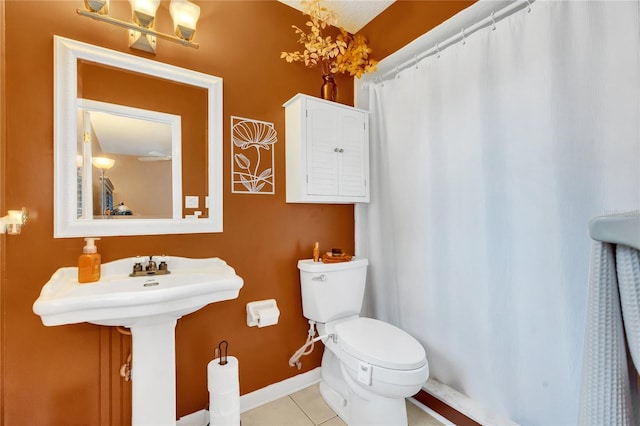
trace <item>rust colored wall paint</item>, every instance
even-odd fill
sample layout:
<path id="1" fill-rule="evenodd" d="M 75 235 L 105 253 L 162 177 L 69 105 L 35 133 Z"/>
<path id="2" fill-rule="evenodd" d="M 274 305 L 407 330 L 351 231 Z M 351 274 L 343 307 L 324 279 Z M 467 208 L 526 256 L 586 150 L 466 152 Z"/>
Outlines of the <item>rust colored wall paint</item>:
<path id="1" fill-rule="evenodd" d="M 6 123 L 5 116 L 6 104 L 4 95 L 6 90 L 5 77 L 5 38 L 4 25 L 5 5 L 3 1 L 0 1 L 0 212 L 6 211 L 5 204 L 5 161 Z M 3 346 L 4 348 L 3 317 L 2 312 L 0 308 L 0 424 L 4 416 L 4 395 L 5 395 L 3 383 L 2 383 L 4 359 Z M 5 238 L 0 235 L 0 305 L 4 299 L 2 283 L 4 281 L 5 259 Z"/>
<path id="2" fill-rule="evenodd" d="M 20 236 L 4 238 L 1 311 L 2 355 L 2 424 L 60 425 L 72 422 L 92 425 L 125 424 L 130 417 L 130 386 L 120 381 L 117 370 L 128 354 L 129 338 L 109 329 L 88 324 L 46 327 L 30 309 L 44 283 L 57 268 L 76 264 L 83 243 L 80 238 L 53 240 L 53 34 L 215 75 L 224 78 L 224 233 L 216 234 L 107 237 L 98 243 L 104 262 L 127 256 L 163 253 L 191 257 L 219 256 L 233 266 L 246 281 L 238 299 L 214 304 L 180 320 L 176 332 L 178 416 L 207 407 L 206 367 L 219 340 L 228 339 L 231 353 L 240 359 L 240 387 L 243 394 L 298 374 L 286 361 L 306 338 L 307 322 L 302 316 L 296 259 L 310 256 L 313 241 L 320 241 L 322 249 L 337 245 L 352 253 L 354 246 L 353 206 L 286 204 L 285 199 L 284 114 L 281 104 L 297 93 L 318 94 L 321 72 L 279 60 L 280 51 L 298 49 L 290 24 L 304 26 L 304 17 L 297 11 L 274 1 L 201 1 L 202 12 L 196 37 L 201 46 L 197 51 L 160 40 L 156 56 L 128 49 L 126 30 L 77 16 L 74 9 L 83 7 L 81 1 L 35 1 L 5 0 L 4 21 L 6 28 L 6 105 L 6 166 L 1 177 L 6 177 L 5 207 L 29 207 L 32 217 Z M 275 147 L 276 195 L 231 194 L 230 190 L 229 133 L 231 115 L 273 122 L 280 138 Z M 380 58 L 434 26 L 432 20 L 441 21 L 468 2 L 399 2 L 364 30 Z M 261 329 L 246 327 L 245 303 L 266 298 L 276 298 L 282 312 L 278 326 Z M 350 77 L 338 76 L 341 103 L 352 103 L 353 89 Z M 127 0 L 111 0 L 111 15 L 128 21 L 130 12 Z M 163 0 L 158 15 L 158 31 L 171 32 L 167 0 Z M 304 359 L 303 372 L 319 366 L 321 349 Z M 431 17 L 426 24 L 414 16 L 417 10 Z M 23 24 L 28 15 L 30 31 L 25 32 Z"/>

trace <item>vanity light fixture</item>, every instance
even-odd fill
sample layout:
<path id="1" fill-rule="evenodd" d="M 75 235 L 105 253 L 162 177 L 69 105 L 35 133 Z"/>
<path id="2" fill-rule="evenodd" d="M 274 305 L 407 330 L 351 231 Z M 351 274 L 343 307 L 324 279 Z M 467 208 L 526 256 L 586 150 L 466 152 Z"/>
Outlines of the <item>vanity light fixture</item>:
<path id="1" fill-rule="evenodd" d="M 0 233 L 6 233 L 10 235 L 16 235 L 21 233 L 21 229 L 22 225 L 26 224 L 27 218 L 27 211 L 24 207 L 22 210 L 9 210 L 7 216 L 0 218 Z"/>
<path id="2" fill-rule="evenodd" d="M 156 53 L 156 39 L 160 38 L 178 43 L 188 47 L 199 48 L 197 43 L 192 42 L 200 12 L 199 6 L 187 0 L 171 0 L 170 7 L 170 12 L 173 22 L 176 36 L 165 34 L 154 30 L 155 15 L 161 0 L 130 0 L 133 16 L 133 22 L 126 22 L 108 16 L 109 6 L 109 0 L 84 0 L 86 10 L 75 9 L 79 15 L 125 28 L 129 30 L 129 47 L 134 48 L 152 53 Z"/>

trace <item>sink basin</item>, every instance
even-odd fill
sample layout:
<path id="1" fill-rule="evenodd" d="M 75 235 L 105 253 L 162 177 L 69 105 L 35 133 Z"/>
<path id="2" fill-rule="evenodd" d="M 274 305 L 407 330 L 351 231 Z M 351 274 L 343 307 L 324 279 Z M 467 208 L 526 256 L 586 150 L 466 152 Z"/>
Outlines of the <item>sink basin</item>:
<path id="1" fill-rule="evenodd" d="M 34 312 L 40 316 L 45 325 L 50 326 L 86 322 L 102 325 L 129 327 L 140 319 L 156 315 L 167 315 L 177 318 L 195 311 L 213 302 L 237 298 L 244 281 L 220 258 L 194 259 L 180 257 L 162 256 L 161 259 L 166 261 L 171 272 L 167 275 L 129 277 L 135 262 L 141 262 L 141 258 L 127 258 L 103 264 L 101 270 L 101 280 L 95 283 L 79 284 L 77 280 L 77 267 L 67 267 L 58 269 L 44 286 L 39 297 L 33 305 Z"/>
<path id="2" fill-rule="evenodd" d="M 175 337 L 175 326 L 178 319 L 211 303 L 237 298 L 244 281 L 220 258 L 196 259 L 168 256 L 158 257 L 167 263 L 170 274 L 129 277 L 135 263 L 144 261 L 140 258 L 127 258 L 103 264 L 101 270 L 101 281 L 80 285 L 77 280 L 77 267 L 67 267 L 58 269 L 44 286 L 39 297 L 33 305 L 34 312 L 39 315 L 45 325 L 50 326 L 87 322 L 100 325 L 130 327 L 132 336 L 132 425 L 175 425 L 176 410 Z"/>

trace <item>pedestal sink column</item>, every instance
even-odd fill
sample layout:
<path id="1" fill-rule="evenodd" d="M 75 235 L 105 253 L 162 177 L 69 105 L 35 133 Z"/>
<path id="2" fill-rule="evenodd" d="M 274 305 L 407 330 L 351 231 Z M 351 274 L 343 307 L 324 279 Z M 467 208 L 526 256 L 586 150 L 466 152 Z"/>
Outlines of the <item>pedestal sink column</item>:
<path id="1" fill-rule="evenodd" d="M 175 327 L 178 319 L 168 316 L 158 316 L 139 321 L 131 326 L 132 340 L 132 426 L 144 425 L 155 426 L 176 425 L 176 382 L 175 359 Z"/>

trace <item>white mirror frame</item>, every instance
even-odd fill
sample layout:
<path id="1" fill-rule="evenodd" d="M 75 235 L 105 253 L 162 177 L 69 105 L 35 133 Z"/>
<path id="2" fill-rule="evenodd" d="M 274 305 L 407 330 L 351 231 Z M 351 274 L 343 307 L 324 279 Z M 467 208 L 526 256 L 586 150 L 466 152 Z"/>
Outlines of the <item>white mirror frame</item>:
<path id="1" fill-rule="evenodd" d="M 54 35 L 54 238 L 101 236 L 207 233 L 222 232 L 223 199 L 222 194 L 223 180 L 222 140 L 223 136 L 222 117 L 222 79 L 202 73 L 60 37 Z M 207 181 L 209 193 L 207 197 L 208 217 L 195 219 L 178 218 L 168 219 L 80 219 L 76 217 L 77 177 L 76 173 L 77 117 L 77 64 L 79 59 L 85 60 L 203 88 L 208 90 L 208 136 Z M 183 199 L 173 199 L 182 205 Z"/>

